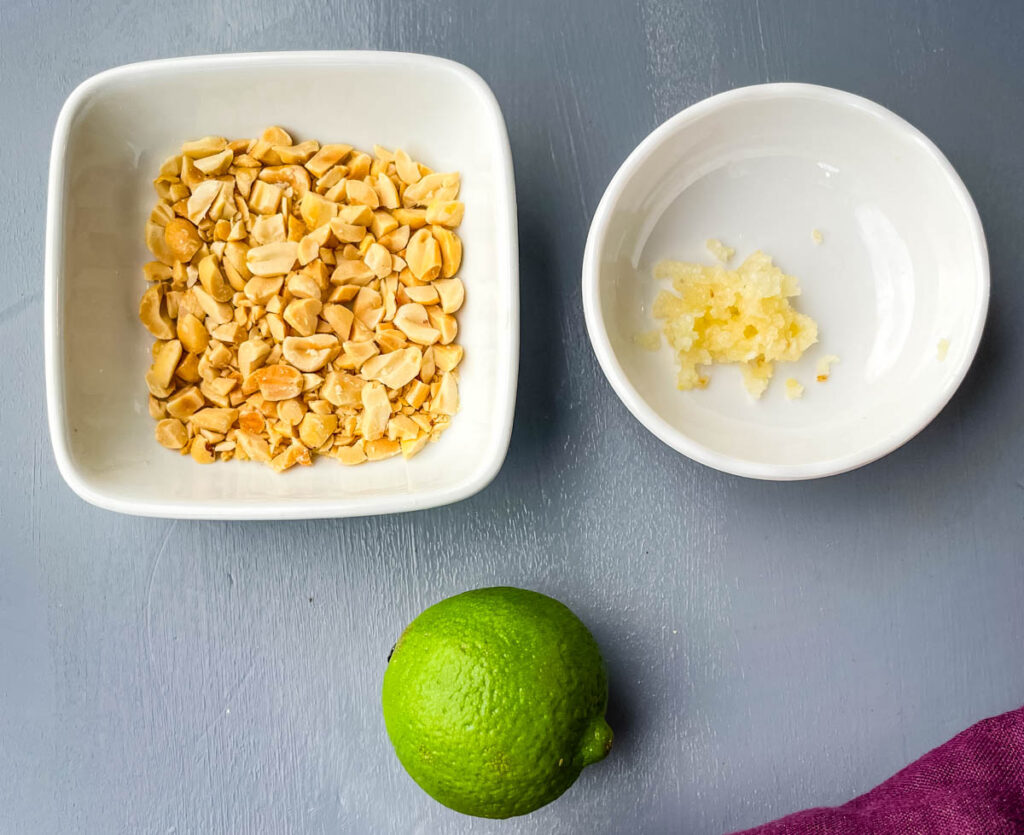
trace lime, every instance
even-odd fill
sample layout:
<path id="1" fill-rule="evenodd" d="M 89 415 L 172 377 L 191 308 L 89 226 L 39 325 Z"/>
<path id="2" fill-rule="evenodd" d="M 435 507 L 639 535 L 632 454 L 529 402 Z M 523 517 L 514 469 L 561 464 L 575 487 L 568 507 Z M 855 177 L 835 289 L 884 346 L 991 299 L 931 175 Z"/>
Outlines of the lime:
<path id="1" fill-rule="evenodd" d="M 604 758 L 611 746 L 612 732 L 604 718 L 607 699 L 607 676 L 598 646 L 584 624 L 562 603 L 536 592 L 508 587 L 477 589 L 445 599 L 425 610 L 406 628 L 393 649 L 383 681 L 383 711 L 387 731 L 401 763 L 413 779 L 436 800 L 458 812 L 489 818 L 503 818 L 529 813 L 557 798 L 575 781 L 583 768 Z"/>

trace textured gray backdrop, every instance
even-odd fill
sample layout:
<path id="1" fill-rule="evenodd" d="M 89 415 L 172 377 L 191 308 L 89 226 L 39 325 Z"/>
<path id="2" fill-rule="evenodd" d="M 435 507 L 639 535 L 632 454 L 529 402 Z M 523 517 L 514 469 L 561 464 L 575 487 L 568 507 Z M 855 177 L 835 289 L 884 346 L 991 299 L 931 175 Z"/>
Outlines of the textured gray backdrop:
<path id="1" fill-rule="evenodd" d="M 1024 282 L 1024 3 L 882 0 L 407 3 L 313 0 L 155 2 L 0 0 L 0 438 L 0 833 L 571 833 L 719 833 L 811 805 L 838 803 L 868 788 L 973 721 L 1024 703 Z M 128 518 L 95 509 L 76 498 L 57 475 L 43 419 L 41 308 L 45 179 L 50 139 L 59 107 L 74 85 L 97 71 L 128 61 L 206 52 L 354 47 L 422 51 L 466 62 L 491 84 L 505 113 L 515 158 L 522 257 L 522 369 L 515 431 L 505 467 L 487 491 L 454 507 L 386 518 L 296 523 L 191 523 Z M 588 221 L 610 176 L 634 145 L 660 121 L 708 94 L 769 79 L 819 82 L 874 98 L 924 130 L 952 160 L 978 203 L 992 254 L 993 306 L 979 358 L 958 396 L 927 431 L 897 453 L 856 473 L 814 483 L 757 483 L 719 474 L 683 459 L 646 433 L 616 400 L 591 354 L 582 319 L 578 275 Z M 399 631 L 421 608 L 453 592 L 498 582 L 533 587 L 566 601 L 591 626 L 607 656 L 617 748 L 557 803 L 527 818 L 497 824 L 460 817 L 429 800 L 401 771 L 385 736 L 377 701 L 386 655 Z"/>

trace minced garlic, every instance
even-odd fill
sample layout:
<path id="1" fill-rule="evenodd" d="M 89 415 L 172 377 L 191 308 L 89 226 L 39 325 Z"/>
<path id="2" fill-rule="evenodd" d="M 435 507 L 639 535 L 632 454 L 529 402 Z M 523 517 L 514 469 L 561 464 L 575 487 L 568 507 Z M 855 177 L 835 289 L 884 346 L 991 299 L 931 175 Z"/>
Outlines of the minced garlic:
<path id="1" fill-rule="evenodd" d="M 736 269 L 665 260 L 654 266 L 654 278 L 671 278 L 675 292 L 661 291 L 655 299 L 652 312 L 655 318 L 663 321 L 662 330 L 669 344 L 675 351 L 679 367 L 677 385 L 682 391 L 704 386 L 708 379 L 697 367 L 716 363 L 739 363 L 747 392 L 757 399 L 762 395 L 773 375 L 775 361 L 797 361 L 805 350 L 817 341 L 817 326 L 813 319 L 794 310 L 788 299 L 800 294 L 798 279 L 784 273 L 772 263 L 771 257 L 757 250 Z"/>
<path id="2" fill-rule="evenodd" d="M 794 378 L 788 378 L 785 382 L 785 395 L 788 400 L 792 400 L 802 398 L 804 391 L 804 386 L 801 384 Z"/>
<path id="3" fill-rule="evenodd" d="M 824 236 L 820 229 L 814 228 L 811 233 L 813 242 L 817 245 L 822 244 L 824 240 Z"/>
<path id="4" fill-rule="evenodd" d="M 950 345 L 950 340 L 947 338 L 941 338 L 937 345 L 937 357 L 939 361 L 945 361 L 946 357 L 947 357 Z"/>
<path id="5" fill-rule="evenodd" d="M 831 365 L 835 363 L 839 362 L 839 357 L 835 355 L 827 355 L 819 358 L 816 369 L 816 378 L 818 382 L 825 382 L 829 379 L 831 372 Z"/>
<path id="6" fill-rule="evenodd" d="M 708 239 L 705 245 L 708 252 L 719 261 L 723 263 L 728 263 L 735 254 L 735 249 L 726 245 L 717 239 Z"/>

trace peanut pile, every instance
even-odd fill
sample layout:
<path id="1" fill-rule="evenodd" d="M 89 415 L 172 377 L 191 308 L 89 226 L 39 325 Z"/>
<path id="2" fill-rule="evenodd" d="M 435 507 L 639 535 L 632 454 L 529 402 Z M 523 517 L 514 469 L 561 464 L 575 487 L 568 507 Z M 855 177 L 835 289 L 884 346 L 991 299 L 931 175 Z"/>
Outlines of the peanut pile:
<path id="1" fill-rule="evenodd" d="M 146 244 L 156 259 L 143 268 L 149 285 L 140 302 L 139 318 L 155 338 L 146 382 L 157 442 L 203 463 L 236 459 L 262 461 L 280 473 L 297 464 L 309 465 L 317 452 L 350 465 L 402 455 L 410 458 L 441 434 L 458 408 L 457 370 L 464 350 L 454 342 L 465 289 L 457 276 L 463 248 L 454 230 L 463 218 L 459 173 L 435 173 L 403 152 L 374 147 L 373 156 L 344 144 L 295 143 L 283 129 L 271 126 L 255 140 L 211 136 L 183 144 L 181 153 L 164 162 L 154 183 L 159 199 L 146 225 Z"/>

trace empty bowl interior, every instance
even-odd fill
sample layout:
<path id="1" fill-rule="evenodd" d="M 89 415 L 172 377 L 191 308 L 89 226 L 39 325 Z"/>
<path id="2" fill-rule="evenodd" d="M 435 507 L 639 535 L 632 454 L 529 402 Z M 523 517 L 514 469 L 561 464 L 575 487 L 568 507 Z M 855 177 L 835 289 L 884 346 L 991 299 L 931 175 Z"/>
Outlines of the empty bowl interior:
<path id="1" fill-rule="evenodd" d="M 953 393 L 974 354 L 987 302 L 987 258 L 975 209 L 954 171 L 923 136 L 887 111 L 853 96 L 819 88 L 789 85 L 710 101 L 679 116 L 642 147 L 610 189 L 611 207 L 596 242 L 597 302 L 613 360 L 622 376 L 619 393 L 662 439 L 687 454 L 719 468 L 762 477 L 804 477 L 849 469 L 892 450 L 926 424 Z M 736 366 L 713 366 L 707 389 L 683 392 L 676 389 L 674 356 L 667 345 L 652 353 L 635 344 L 634 335 L 659 326 L 649 313 L 654 296 L 671 283 L 652 278 L 652 265 L 664 258 L 714 263 L 704 243 L 714 237 L 735 248 L 734 267 L 755 249 L 767 252 L 784 271 L 799 278 L 802 291 L 793 306 L 817 320 L 820 340 L 796 363 L 778 365 L 771 386 L 759 402 L 748 397 Z M 827 382 L 816 382 L 816 363 L 827 353 L 840 357 Z M 792 376 L 807 388 L 802 400 L 786 401 L 783 382 Z"/>
<path id="2" fill-rule="evenodd" d="M 507 173 L 505 128 L 487 87 L 449 63 L 412 56 L 334 55 L 249 57 L 160 63 L 126 68 L 88 83 L 71 116 L 63 165 L 62 242 L 56 254 L 57 360 L 63 439 L 76 485 L 101 504 L 144 513 L 258 515 L 256 508 L 276 503 L 275 515 L 358 512 L 424 506 L 480 489 L 505 456 L 514 393 L 516 328 L 514 198 Z M 466 349 L 460 372 L 461 410 L 439 442 L 409 461 L 399 458 L 349 469 L 328 458 L 278 476 L 267 467 L 243 461 L 205 468 L 157 446 L 144 383 L 152 339 L 138 321 L 138 301 L 146 286 L 140 270 L 151 257 L 144 244 L 143 225 L 156 200 L 151 182 L 164 158 L 174 155 L 184 140 L 214 133 L 232 138 L 255 136 L 270 123 L 285 126 L 298 141 L 347 142 L 363 149 L 400 147 L 436 170 L 459 170 L 463 176 L 461 198 L 468 207 L 459 233 L 465 244 L 461 276 L 468 290 L 457 341 Z M 380 505 L 380 497 L 398 497 L 398 504 Z"/>

